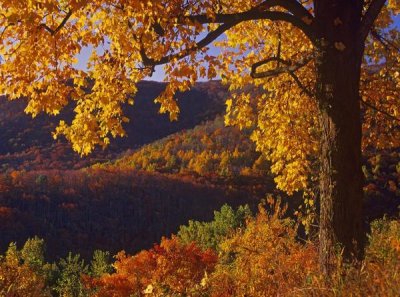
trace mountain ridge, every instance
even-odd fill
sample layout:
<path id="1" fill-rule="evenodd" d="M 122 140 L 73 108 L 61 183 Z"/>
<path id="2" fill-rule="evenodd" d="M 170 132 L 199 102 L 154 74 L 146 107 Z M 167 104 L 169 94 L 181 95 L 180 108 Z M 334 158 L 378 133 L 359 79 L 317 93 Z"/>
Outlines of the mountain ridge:
<path id="1" fill-rule="evenodd" d="M 108 147 L 104 150 L 97 148 L 91 155 L 82 158 L 72 151 L 71 146 L 65 139 L 54 140 L 51 135 L 60 119 L 70 122 L 73 116 L 73 108 L 71 104 L 64 109 L 58 116 L 52 116 L 41 114 L 34 118 L 24 113 L 25 104 L 24 100 L 7 101 L 4 96 L 0 96 L 0 171 L 18 170 L 69 169 L 77 169 L 85 167 L 97 162 L 112 159 L 128 149 L 135 149 L 143 145 L 179 131 L 192 128 L 204 121 L 212 119 L 225 111 L 224 101 L 227 95 L 227 89 L 221 85 L 220 81 L 201 82 L 196 84 L 194 88 L 187 92 L 176 95 L 181 111 L 178 122 L 170 122 L 167 114 L 158 114 L 159 105 L 152 101 L 165 89 L 166 83 L 150 81 L 143 81 L 138 84 L 138 91 L 135 97 L 135 103 L 133 107 L 127 104 L 123 106 L 125 115 L 132 120 L 124 126 L 128 137 L 113 139 Z"/>

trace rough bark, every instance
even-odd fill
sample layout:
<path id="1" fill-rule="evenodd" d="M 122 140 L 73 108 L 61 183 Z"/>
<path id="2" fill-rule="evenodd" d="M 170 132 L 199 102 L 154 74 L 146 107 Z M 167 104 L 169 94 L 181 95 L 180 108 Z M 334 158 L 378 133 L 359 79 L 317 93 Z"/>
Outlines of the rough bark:
<path id="1" fill-rule="evenodd" d="M 361 23 L 362 1 L 354 0 L 322 0 L 316 2 L 315 10 L 319 42 L 317 62 L 317 98 L 320 105 L 320 120 L 322 131 L 321 160 L 320 187 L 320 262 L 323 272 L 329 275 L 334 267 L 334 261 L 338 252 L 343 252 L 344 259 L 351 261 L 363 257 L 364 240 L 362 219 L 363 185 L 363 177 L 361 169 L 361 119 L 359 93 L 360 71 L 363 52 L 363 42 L 359 41 L 358 35 Z"/>

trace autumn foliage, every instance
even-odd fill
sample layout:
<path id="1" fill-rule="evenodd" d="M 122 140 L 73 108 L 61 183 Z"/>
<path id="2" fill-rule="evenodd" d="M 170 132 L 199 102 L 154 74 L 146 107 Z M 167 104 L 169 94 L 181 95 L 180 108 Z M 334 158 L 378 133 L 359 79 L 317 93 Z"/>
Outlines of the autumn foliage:
<path id="1" fill-rule="evenodd" d="M 97 288 L 96 296 L 131 296 L 133 292 L 147 296 L 260 296 L 353 296 L 396 296 L 399 289 L 398 276 L 400 272 L 400 222 L 383 219 L 373 223 L 369 239 L 370 243 L 366 251 L 366 257 L 361 266 L 357 268 L 343 264 L 339 249 L 336 260 L 336 273 L 328 280 L 324 278 L 319 269 L 316 242 L 298 240 L 295 221 L 282 217 L 285 209 L 278 203 L 274 203 L 270 212 L 263 207 L 259 207 L 259 213 L 254 217 L 249 219 L 245 228 L 240 228 L 220 240 L 219 245 L 220 252 L 218 258 L 209 250 L 202 252 L 193 244 L 186 245 L 179 243 L 177 236 L 169 240 L 163 239 L 160 245 L 148 251 L 143 251 L 134 256 L 127 256 L 123 253 L 118 254 L 115 264 L 116 273 L 95 279 L 91 278 L 85 280 L 92 289 Z"/>
<path id="2" fill-rule="evenodd" d="M 33 240 L 28 240 L 25 244 L 24 248 L 20 251 L 17 249 L 15 244 L 11 243 L 5 255 L 6 256 L 0 256 L 0 295 L 8 297 L 47 297 L 51 295 L 46 283 L 46 277 L 43 273 L 43 263 L 40 258 L 40 250 L 39 255 L 31 252 L 30 247 Z"/>
<path id="3" fill-rule="evenodd" d="M 134 256 L 128 256 L 123 252 L 118 253 L 114 265 L 116 273 L 109 275 L 105 275 L 98 279 L 87 279 L 88 285 L 99 289 L 93 296 L 105 297 L 109 296 L 122 297 L 147 293 L 156 296 L 161 296 L 167 294 L 189 295 L 197 289 L 205 275 L 213 270 L 218 258 L 215 252 L 211 250 L 201 250 L 195 243 L 185 244 L 180 243 L 176 236 L 169 239 L 163 238 L 160 244 L 147 251 L 143 251 Z"/>
<path id="4" fill-rule="evenodd" d="M 143 239 L 157 226 L 165 234 L 171 234 L 170 226 L 179 226 L 175 212 L 162 211 L 171 207 L 184 217 L 192 210 L 203 211 L 217 200 L 211 195 L 237 193 L 231 185 L 203 185 L 190 177 L 215 177 L 223 182 L 238 175 L 242 184 L 248 177 L 273 176 L 277 188 L 289 194 L 302 193 L 308 213 L 320 209 L 319 221 L 313 213 L 320 231 L 318 240 L 303 239 L 294 221 L 284 216 L 279 203 L 270 202 L 272 213 L 261 207 L 256 217 L 242 216 L 229 224 L 189 223 L 179 234 L 133 256 L 118 253 L 112 270 L 104 260 L 89 268 L 84 259 L 70 253 L 51 267 L 12 244 L 0 261 L 0 290 L 4 296 L 44 296 L 50 292 L 64 297 L 153 295 L 158 296 L 263 296 L 268 295 L 299 296 L 363 296 L 368 295 L 397 296 L 399 291 L 399 221 L 383 219 L 372 224 L 368 247 L 364 249 L 363 204 L 373 197 L 396 198 L 399 193 L 400 35 L 396 19 L 400 11 L 400 0 L 305 0 L 203 0 L 163 0 L 141 1 L 59 0 L 27 1 L 3 0 L 0 4 L 0 92 L 8 100 L 24 100 L 25 112 L 37 118 L 42 112 L 57 117 L 63 109 L 69 109 L 69 116 L 62 116 L 50 127 L 54 140 L 64 136 L 79 155 L 86 156 L 99 147 L 105 149 L 114 138 L 127 136 L 126 124 L 134 117 L 126 112 L 127 107 L 138 104 L 139 83 L 153 74 L 158 66 L 163 65 L 165 85 L 152 99 L 158 106 L 159 112 L 176 121 L 180 111 L 177 95 L 194 88 L 199 80 L 220 78 L 228 88 L 224 124 L 239 128 L 221 129 L 222 122 L 190 133 L 175 135 L 137 151 L 115 163 L 126 165 L 121 169 L 103 165 L 76 172 L 22 172 L 12 156 L 1 157 L 2 164 L 0 217 L 5 238 L 32 222 L 31 230 L 56 233 L 57 244 L 64 245 L 60 239 L 74 235 L 73 247 L 88 242 L 120 241 L 124 246 Z M 35 148 L 19 152 L 32 165 L 53 167 L 64 151 L 62 146 L 55 146 L 50 160 L 44 160 Z M 162 178 L 156 173 L 132 173 L 132 168 L 173 174 Z M 17 148 L 22 135 L 16 135 L 5 147 Z M 189 195 L 174 195 L 181 185 L 185 190 Z M 85 62 L 78 60 L 86 49 L 90 53 Z M 106 194 L 128 202 L 119 204 Z M 183 182 L 181 174 L 188 174 L 189 183 Z M 23 223 L 13 225 L 16 217 L 23 218 Z M 200 210 L 192 201 L 204 202 Z M 107 233 L 99 226 L 106 226 L 114 232 Z M 32 218 L 31 213 L 40 213 L 40 219 Z M 211 44 L 219 49 L 218 53 L 210 50 Z M 259 189 L 251 185 L 251 195 Z M 142 226 L 128 223 L 137 220 Z M 119 222 L 123 231 L 115 230 Z M 29 126 L 24 133 L 34 132 Z"/>
<path id="5" fill-rule="evenodd" d="M 240 215 L 245 208 L 233 209 L 225 205 L 211 222 L 193 222 L 199 226 L 203 226 L 202 234 L 212 237 L 218 232 L 217 245 L 212 248 L 200 247 L 201 242 L 183 242 L 187 237 L 174 236 L 163 239 L 151 249 L 141 251 L 133 255 L 129 255 L 122 251 L 115 256 L 115 261 L 111 264 L 108 252 L 96 251 L 90 263 L 77 256 L 72 254 L 51 264 L 44 262 L 44 241 L 37 238 L 28 240 L 20 250 L 14 243 L 10 245 L 5 255 L 0 258 L 0 288 L 2 296 L 13 297 L 27 296 L 36 297 L 58 296 L 79 297 L 182 296 L 202 296 L 223 297 L 250 296 L 254 297 L 269 296 L 381 296 L 396 297 L 400 288 L 398 277 L 400 270 L 400 221 L 385 218 L 374 221 L 371 226 L 365 260 L 357 267 L 346 264 L 342 261 L 341 250 L 337 250 L 335 272 L 329 280 L 320 273 L 317 257 L 317 242 L 304 240 L 298 235 L 296 222 L 284 215 L 285 207 L 269 198 L 267 205 L 260 206 L 258 213 L 254 216 L 247 215 L 245 225 L 238 225 L 233 221 L 223 226 L 220 219 Z M 189 225 L 181 228 L 194 228 Z"/>
<path id="6" fill-rule="evenodd" d="M 136 151 L 121 158 L 120 158 L 113 164 L 118 167 L 128 167 L 150 171 L 157 171 L 163 173 L 169 173 L 190 174 L 198 176 L 228 178 L 243 176 L 249 176 L 258 177 L 267 175 L 269 169 L 266 160 L 255 150 L 255 146 L 249 136 L 251 131 L 241 131 L 236 127 L 225 127 L 222 117 L 217 117 L 215 120 L 204 123 L 195 127 L 194 129 L 182 131 L 150 144 L 142 147 Z"/>
<path id="7" fill-rule="evenodd" d="M 4 28 L 0 42 L 0 52 L 3 58 L 0 68 L 2 79 L 0 90 L 10 99 L 29 98 L 25 111 L 35 116 L 42 112 L 56 115 L 72 101 L 75 106 L 73 119 L 62 119 L 55 131 L 55 136 L 64 135 L 72 142 L 74 150 L 84 155 L 92 151 L 96 145 L 105 146 L 115 137 L 125 135 L 124 123 L 128 121 L 122 105 L 134 103 L 139 81 L 152 74 L 154 65 L 164 65 L 166 88 L 155 97 L 162 113 L 168 113 L 175 120 L 180 109 L 175 99 L 177 93 L 188 90 L 200 79 L 213 79 L 220 75 L 232 91 L 227 101 L 226 123 L 242 128 L 255 127 L 252 137 L 257 147 L 272 164 L 278 187 L 291 193 L 309 187 L 311 182 L 309 175 L 315 166 L 315 155 L 318 150 L 320 130 L 317 120 L 318 108 L 314 93 L 316 74 L 315 52 L 320 48 L 312 37 L 317 30 L 312 0 L 293 7 L 273 1 L 270 7 L 261 1 L 205 1 L 201 3 L 180 1 L 140 1 L 107 3 L 81 0 L 77 1 L 46 1 L 42 4 L 32 1 L 25 5 L 18 1 L 2 1 L 1 9 L 6 12 L 0 19 L 0 26 Z M 364 145 L 377 144 L 379 148 L 398 145 L 398 134 L 394 118 L 398 117 L 398 55 L 395 47 L 399 37 L 393 18 L 399 11 L 399 2 L 394 0 L 381 5 L 375 24 L 365 41 L 365 54 L 361 71 L 361 103 L 367 110 L 364 114 Z M 277 75 L 260 79 L 255 73 L 272 73 L 280 63 L 298 66 L 293 72 L 282 71 Z M 77 68 L 77 57 L 86 48 L 92 49 L 85 70 Z M 213 55 L 207 51 L 210 43 L 224 33 L 226 37 L 214 43 L 221 50 L 219 55 Z M 348 49 L 341 41 L 332 44 L 339 53 Z M 223 16 L 238 14 L 239 22 L 227 22 Z M 250 22 L 240 14 L 246 12 L 253 13 L 256 21 Z M 376 65 L 385 60 L 384 65 L 371 69 L 370 64 Z M 371 1 L 365 1 L 363 10 L 368 10 Z M 339 17 L 334 26 L 344 25 Z M 200 37 L 205 44 L 200 46 L 196 42 Z M 389 117 L 377 110 L 385 110 Z M 256 17 L 264 11 L 263 17 Z"/>
<path id="8" fill-rule="evenodd" d="M 107 250 L 114 254 L 123 249 L 132 254 L 150 246 L 164 236 L 177 231 L 179 226 L 191 219 L 204 219 L 211 218 L 213 210 L 228 202 L 234 205 L 256 202 L 266 187 L 262 185 L 256 190 L 261 193 L 249 193 L 254 185 L 250 184 L 247 188 L 238 188 L 230 184 L 215 185 L 209 182 L 200 183 L 189 177 L 167 176 L 154 172 L 137 171 L 129 168 L 114 168 L 104 169 L 25 171 L 13 171 L 0 176 L 0 250 L 5 250 L 11 241 L 23 242 L 28 238 L 36 235 L 46 240 L 49 258 L 53 259 L 59 255 L 64 255 L 71 251 L 79 253 L 86 259 L 90 258 L 93 250 L 98 249 Z"/>
<path id="9" fill-rule="evenodd" d="M 80 169 L 96 163 L 106 162 L 115 158 L 128 150 L 134 150 L 143 145 L 185 129 L 190 129 L 206 120 L 212 120 L 218 114 L 222 114 L 224 110 L 224 100 L 227 93 L 226 88 L 221 85 L 220 81 L 215 81 L 199 83 L 191 90 L 177 95 L 181 103 L 181 111 L 179 121 L 171 122 L 166 115 L 162 115 L 158 113 L 159 106 L 152 102 L 166 87 L 165 83 L 150 81 L 143 81 L 138 84 L 138 92 L 135 98 L 135 109 L 127 104 L 123 105 L 123 109 L 127 116 L 135 120 L 124 124 L 124 128 L 129 137 L 116 139 L 104 150 L 97 148 L 88 156 L 82 157 L 75 153 L 65 139 L 61 138 L 56 141 L 51 138 L 51 133 L 61 118 L 69 121 L 73 116 L 74 103 L 69 104 L 58 116 L 41 115 L 35 118 L 24 113 L 26 102 L 22 100 L 8 101 L 5 95 L 0 97 L 0 172 L 16 170 Z"/>

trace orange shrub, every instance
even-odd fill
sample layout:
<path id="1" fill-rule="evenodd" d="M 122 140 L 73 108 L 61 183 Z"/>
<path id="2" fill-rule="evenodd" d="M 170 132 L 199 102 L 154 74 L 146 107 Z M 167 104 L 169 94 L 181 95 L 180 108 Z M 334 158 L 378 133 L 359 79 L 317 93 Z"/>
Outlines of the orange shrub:
<path id="1" fill-rule="evenodd" d="M 238 231 L 232 238 L 228 239 L 221 244 L 223 252 L 220 263 L 216 266 L 216 270 L 209 278 L 209 285 L 212 296 L 297 296 L 296 288 L 304 287 L 318 274 L 317 251 L 314 245 L 301 243 L 296 240 L 296 229 L 292 220 L 280 218 L 282 212 L 277 204 L 276 212 L 272 215 L 268 214 L 264 208 L 260 207 L 257 217 L 249 221 L 246 228 Z"/>
<path id="2" fill-rule="evenodd" d="M 216 297 L 241 296 L 336 296 L 379 296 L 398 297 L 400 290 L 400 221 L 392 221 L 385 219 L 373 222 L 364 260 L 358 265 L 351 265 L 342 262 L 341 255 L 337 255 L 336 268 L 331 277 L 327 278 L 320 273 L 318 262 L 318 252 L 316 246 L 312 243 L 301 243 L 296 238 L 296 230 L 294 223 L 289 219 L 280 219 L 282 213 L 278 207 L 273 215 L 269 214 L 261 207 L 260 211 L 256 218 L 250 220 L 244 230 L 238 230 L 234 236 L 224 241 L 221 245 L 223 252 L 214 272 L 209 277 L 206 281 L 210 296 Z"/>
<path id="3" fill-rule="evenodd" d="M 94 296 L 101 297 L 127 297 L 136 294 L 140 295 L 144 292 L 157 296 L 163 296 L 163 294 L 188 294 L 199 287 L 201 281 L 206 273 L 210 273 L 213 269 L 217 261 L 217 256 L 213 251 L 209 250 L 203 251 L 193 243 L 186 245 L 179 242 L 175 236 L 170 239 L 163 238 L 160 245 L 156 245 L 151 249 L 147 251 L 143 251 L 134 256 L 128 256 L 122 251 L 116 256 L 117 260 L 114 264 L 116 272 L 110 275 L 105 275 L 98 279 L 86 277 L 85 281 L 87 286 L 95 290 Z"/>

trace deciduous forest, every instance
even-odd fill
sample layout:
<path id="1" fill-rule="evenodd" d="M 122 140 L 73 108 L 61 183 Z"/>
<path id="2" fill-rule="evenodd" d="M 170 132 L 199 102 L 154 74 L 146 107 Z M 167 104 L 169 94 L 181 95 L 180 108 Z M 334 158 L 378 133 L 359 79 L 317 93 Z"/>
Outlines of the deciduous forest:
<path id="1" fill-rule="evenodd" d="M 239 1 L 217 0 L 106 0 L 0 0 L 0 296 L 11 297 L 252 296 L 400 296 L 400 0 L 253 0 Z"/>

